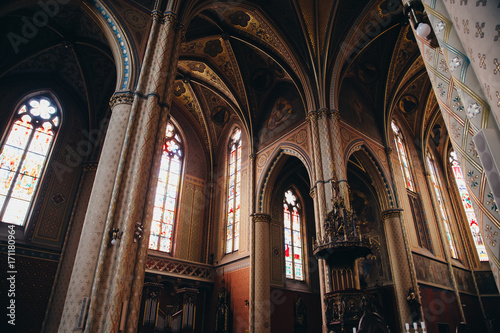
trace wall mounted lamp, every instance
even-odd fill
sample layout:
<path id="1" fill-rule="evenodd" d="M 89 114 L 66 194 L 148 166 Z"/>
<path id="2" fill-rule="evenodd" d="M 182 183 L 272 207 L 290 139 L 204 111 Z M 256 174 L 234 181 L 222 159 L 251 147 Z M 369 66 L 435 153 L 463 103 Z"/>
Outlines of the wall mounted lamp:
<path id="1" fill-rule="evenodd" d="M 416 32 L 419 37 L 429 39 L 431 32 L 431 26 L 425 21 L 424 7 L 423 3 L 419 0 L 411 0 L 405 4 L 404 11 L 405 15 L 407 16 Z"/>
<path id="2" fill-rule="evenodd" d="M 111 244 L 114 245 L 116 244 L 121 237 L 123 232 L 120 232 L 118 228 L 113 228 L 111 232 Z"/>

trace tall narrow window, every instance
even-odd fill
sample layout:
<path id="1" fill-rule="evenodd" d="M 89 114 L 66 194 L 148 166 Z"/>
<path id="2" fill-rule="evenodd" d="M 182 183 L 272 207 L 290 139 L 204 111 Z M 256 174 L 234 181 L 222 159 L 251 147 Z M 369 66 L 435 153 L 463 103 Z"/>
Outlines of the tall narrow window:
<path id="1" fill-rule="evenodd" d="M 397 126 L 393 120 L 391 124 L 395 137 L 395 141 L 399 159 L 402 170 L 403 175 L 405 179 L 405 185 L 408 190 L 415 192 L 414 182 L 413 181 L 411 172 L 408 161 L 406 146 L 405 148 L 403 137 L 400 130 Z"/>
<path id="2" fill-rule="evenodd" d="M 301 231 L 301 206 L 292 190 L 290 189 L 285 192 L 284 199 L 284 227 L 285 249 L 285 270 L 286 278 L 304 281 L 303 270 L 302 234 Z"/>
<path id="3" fill-rule="evenodd" d="M 391 124 L 395 139 L 396 148 L 406 187 L 412 215 L 419 245 L 419 246 L 427 249 L 431 252 L 433 252 L 433 247 L 429 229 L 422 207 L 421 200 L 416 191 L 408 158 L 407 149 L 405 145 L 403 136 L 399 128 L 393 120 Z"/>
<path id="4" fill-rule="evenodd" d="M 240 205 L 241 163 L 241 133 L 240 129 L 236 129 L 231 137 L 229 145 L 229 165 L 228 169 L 229 177 L 228 187 L 227 206 L 226 244 L 226 254 L 231 252 L 238 251 L 239 247 L 240 219 Z"/>
<path id="5" fill-rule="evenodd" d="M 149 245 L 149 249 L 157 250 L 170 253 L 172 249 L 172 239 L 175 220 L 177 216 L 177 201 L 179 190 L 183 158 L 183 152 L 181 139 L 177 129 L 169 122 L 166 129 L 160 168 L 153 213 L 153 217 Z"/>
<path id="6" fill-rule="evenodd" d="M 0 161 L 0 218 L 2 222 L 23 226 L 26 220 L 47 161 L 48 156 L 53 145 L 55 136 L 60 124 L 61 117 L 60 112 L 52 100 L 44 96 L 37 96 L 28 99 L 16 110 L 1 150 Z"/>
<path id="7" fill-rule="evenodd" d="M 446 235 L 448 239 L 452 258 L 458 259 L 458 255 L 455 242 L 446 210 L 442 195 L 441 187 L 438 182 L 437 173 L 434 162 L 429 155 L 427 157 L 427 163 L 429 168 L 430 174 L 434 189 L 440 212 L 445 228 Z"/>
<path id="8" fill-rule="evenodd" d="M 457 157 L 456 153 L 452 150 L 450 153 L 449 158 L 454 176 L 461 199 L 472 235 L 479 257 L 481 261 L 489 261 L 488 257 L 480 230 L 474 211 L 470 197 L 466 187 L 466 185 Z"/>

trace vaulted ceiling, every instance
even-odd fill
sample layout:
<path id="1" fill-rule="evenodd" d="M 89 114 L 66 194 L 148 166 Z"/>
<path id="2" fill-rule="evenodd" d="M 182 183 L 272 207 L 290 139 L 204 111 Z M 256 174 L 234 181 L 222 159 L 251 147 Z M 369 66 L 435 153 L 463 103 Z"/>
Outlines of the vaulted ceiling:
<path id="1" fill-rule="evenodd" d="M 424 139 L 424 130 L 437 111 L 437 105 L 414 37 L 402 12 L 401 2 L 394 0 L 341 0 L 335 1 L 311 0 L 201 1 L 179 1 L 177 5 L 180 21 L 186 29 L 186 41 L 181 46 L 174 92 L 174 106 L 184 111 L 212 151 L 218 145 L 225 126 L 232 117 L 238 117 L 253 138 L 257 136 L 273 105 L 270 101 L 278 94 L 286 94 L 299 101 L 303 120 L 310 110 L 339 108 L 343 120 L 355 128 L 362 119 L 373 119 L 376 129 L 370 134 L 383 144 L 389 118 L 397 116 L 417 138 Z M 106 105 L 116 85 L 115 64 L 104 33 L 88 14 L 87 1 L 70 1 L 68 5 L 60 6 L 58 13 L 27 42 L 19 42 L 16 49 L 9 38 L 2 38 L 0 58 L 0 80 L 6 80 L 34 75 L 59 80 L 79 99 L 86 110 L 91 128 L 105 113 Z M 138 58 L 144 55 L 151 20 L 150 15 L 156 2 L 152 0 L 109 0 L 103 2 L 123 26 Z M 0 4 L 1 30 L 22 33 L 24 17 L 32 18 L 40 6 L 34 1 L 7 1 Z"/>

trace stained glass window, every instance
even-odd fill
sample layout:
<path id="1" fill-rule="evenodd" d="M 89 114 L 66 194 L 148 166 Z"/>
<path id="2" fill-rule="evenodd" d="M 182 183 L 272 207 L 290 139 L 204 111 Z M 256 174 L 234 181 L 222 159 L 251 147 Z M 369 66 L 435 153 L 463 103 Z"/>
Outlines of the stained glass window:
<path id="1" fill-rule="evenodd" d="M 170 121 L 166 126 L 165 136 L 157 186 L 153 214 L 153 219 L 151 229 L 149 244 L 149 249 L 170 253 L 172 249 L 172 239 L 175 219 L 177 215 L 177 201 L 179 190 L 183 158 L 182 142 L 178 131 Z"/>
<path id="2" fill-rule="evenodd" d="M 229 165 L 228 170 L 229 176 L 227 200 L 227 213 L 226 236 L 226 254 L 239 250 L 240 218 L 240 199 L 241 195 L 240 191 L 241 179 L 241 133 L 240 129 L 236 129 L 231 137 L 229 145 L 229 160 L 228 158 Z"/>
<path id="3" fill-rule="evenodd" d="M 427 162 L 429 169 L 431 178 L 438 203 L 439 208 L 442 219 L 444 223 L 446 235 L 448 239 L 452 258 L 458 259 L 458 256 L 456 248 L 456 244 L 452 233 L 450 224 L 447 213 L 446 214 L 445 204 L 443 200 L 442 194 L 441 187 L 438 182 L 437 173 L 434 163 L 430 156 L 427 156 Z"/>
<path id="4" fill-rule="evenodd" d="M 55 136 L 60 124 L 60 111 L 51 99 L 41 96 L 30 98 L 17 109 L 2 147 L 0 158 L 0 217 L 2 222 L 19 225 L 24 225 L 32 203 L 49 154 L 54 141 Z"/>
<path id="5" fill-rule="evenodd" d="M 400 130 L 393 120 L 391 126 L 395 136 L 395 141 L 400 163 L 405 180 L 405 185 L 408 190 L 415 192 L 414 182 L 413 181 L 407 155 L 407 151 L 404 142 L 403 137 Z"/>
<path id="6" fill-rule="evenodd" d="M 489 261 L 488 257 L 479 226 L 477 221 L 469 194 L 467 190 L 465 181 L 458 160 L 456 153 L 452 150 L 449 157 L 453 173 L 461 199 L 472 235 L 479 257 L 481 261 Z"/>
<path id="7" fill-rule="evenodd" d="M 283 204 L 284 206 L 284 227 L 285 249 L 285 272 L 286 278 L 304 281 L 303 262 L 302 240 L 301 223 L 301 207 L 296 196 L 291 189 L 290 189 L 285 192 Z"/>

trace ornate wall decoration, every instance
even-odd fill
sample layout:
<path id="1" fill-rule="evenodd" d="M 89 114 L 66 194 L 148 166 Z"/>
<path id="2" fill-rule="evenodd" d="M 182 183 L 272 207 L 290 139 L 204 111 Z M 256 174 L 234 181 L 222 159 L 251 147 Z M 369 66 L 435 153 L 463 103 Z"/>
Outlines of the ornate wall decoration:
<path id="1" fill-rule="evenodd" d="M 210 82 L 222 91 L 237 105 L 235 98 L 227 87 L 225 82 L 228 82 L 230 87 L 237 92 L 239 96 L 245 96 L 245 91 L 242 77 L 233 51 L 230 42 L 221 37 L 217 39 L 211 38 L 205 38 L 187 43 L 182 43 L 180 51 L 181 55 L 191 55 L 195 54 L 204 57 L 210 57 L 211 62 L 215 64 L 219 73 L 223 74 L 223 80 L 211 67 L 206 67 L 202 74 L 201 69 L 200 62 L 183 60 L 179 61 L 180 66 L 190 71 L 195 76 L 199 76 L 202 80 Z M 248 107 L 244 99 L 242 108 Z M 194 69 L 189 68 L 190 65 Z"/>
<path id="2" fill-rule="evenodd" d="M 151 272 L 175 276 L 181 276 L 187 278 L 195 279 L 212 282 L 214 277 L 214 270 L 211 266 L 200 264 L 193 262 L 188 262 L 173 258 L 162 258 L 149 255 L 146 261 L 146 269 Z"/>

